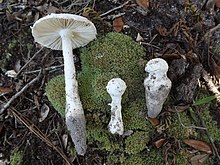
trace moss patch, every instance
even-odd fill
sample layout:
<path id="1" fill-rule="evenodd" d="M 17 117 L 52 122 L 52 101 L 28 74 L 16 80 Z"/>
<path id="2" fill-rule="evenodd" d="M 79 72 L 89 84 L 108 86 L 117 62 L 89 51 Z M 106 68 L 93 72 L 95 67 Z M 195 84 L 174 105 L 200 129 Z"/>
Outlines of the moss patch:
<path id="1" fill-rule="evenodd" d="M 108 33 L 107 35 L 99 38 L 93 42 L 92 42 L 86 47 L 81 49 L 81 53 L 82 69 L 78 76 L 79 86 L 80 95 L 85 109 L 89 110 L 98 109 L 106 110 L 106 105 L 111 101 L 109 96 L 106 92 L 106 87 L 107 83 L 111 78 L 120 77 L 126 82 L 127 88 L 123 101 L 125 102 L 129 100 L 130 101 L 134 99 L 143 95 L 144 91 L 143 83 L 145 74 L 144 71 L 144 65 L 146 61 L 144 62 L 143 58 L 145 54 L 143 47 L 135 42 L 129 37 L 125 35 L 118 33 Z"/>
<path id="2" fill-rule="evenodd" d="M 23 152 L 24 151 L 20 151 L 14 150 L 11 156 L 10 157 L 10 164 L 13 165 L 22 165 L 23 159 L 23 155 L 24 157 Z"/>
<path id="3" fill-rule="evenodd" d="M 65 98 L 66 100 L 65 93 L 65 83 L 64 76 L 62 75 L 60 75 L 53 78 L 47 83 L 46 88 L 46 94 L 49 100 L 53 106 L 64 119 L 65 116 Z"/>

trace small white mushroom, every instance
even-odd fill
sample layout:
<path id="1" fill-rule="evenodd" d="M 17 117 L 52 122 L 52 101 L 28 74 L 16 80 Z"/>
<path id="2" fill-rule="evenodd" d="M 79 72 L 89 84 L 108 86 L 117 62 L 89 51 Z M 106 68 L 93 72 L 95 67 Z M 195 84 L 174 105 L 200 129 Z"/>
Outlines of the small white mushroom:
<path id="1" fill-rule="evenodd" d="M 84 155 L 86 151 L 86 138 L 85 117 L 83 109 L 78 92 L 78 84 L 76 78 L 76 74 L 74 62 L 74 56 L 72 50 L 73 49 L 84 46 L 91 41 L 96 38 L 96 29 L 93 23 L 86 18 L 81 16 L 70 14 L 52 14 L 42 18 L 35 22 L 32 28 L 32 34 L 34 37 L 35 41 L 41 44 L 46 47 L 56 50 L 63 50 L 64 68 L 65 81 L 66 101 L 66 124 L 69 131 L 72 139 L 75 145 L 75 149 L 79 155 Z"/>
<path id="2" fill-rule="evenodd" d="M 111 106 L 111 119 L 108 125 L 108 127 L 109 131 L 113 134 L 117 134 L 122 135 L 124 131 L 122 116 L 121 110 L 122 108 L 121 104 L 122 96 L 126 89 L 126 83 L 120 78 L 112 78 L 108 83 L 106 87 L 107 89 L 107 91 L 110 95 L 112 99 L 112 101 L 109 105 Z"/>
<path id="3" fill-rule="evenodd" d="M 151 60 L 146 64 L 145 70 L 147 74 L 147 76 L 144 81 L 145 90 L 146 104 L 148 112 L 148 117 L 152 118 L 156 118 L 161 111 L 164 103 L 170 91 L 172 84 L 169 78 L 167 77 L 168 65 L 166 61 L 160 58 L 156 58 Z"/>

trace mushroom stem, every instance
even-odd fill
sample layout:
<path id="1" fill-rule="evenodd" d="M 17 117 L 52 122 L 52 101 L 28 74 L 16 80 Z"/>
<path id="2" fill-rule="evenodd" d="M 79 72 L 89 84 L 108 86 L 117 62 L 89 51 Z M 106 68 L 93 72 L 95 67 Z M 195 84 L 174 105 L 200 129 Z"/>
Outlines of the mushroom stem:
<path id="1" fill-rule="evenodd" d="M 116 134 L 122 135 L 124 131 L 122 116 L 121 110 L 122 108 L 121 104 L 122 96 L 124 93 L 126 89 L 126 84 L 122 79 L 118 78 L 112 78 L 108 83 L 106 87 L 107 89 L 107 91 L 110 95 L 112 99 L 112 101 L 109 105 L 111 106 L 111 117 L 110 121 L 108 125 L 109 131 L 113 134 L 118 133 Z"/>
<path id="2" fill-rule="evenodd" d="M 64 62 L 65 87 L 66 95 L 66 116 L 65 114 L 67 128 L 70 133 L 70 135 L 75 145 L 76 152 L 80 155 L 84 155 L 86 151 L 87 146 L 86 145 L 86 124 L 85 117 L 81 101 L 78 92 L 78 84 L 76 78 L 76 74 L 74 62 L 74 58 L 72 50 L 72 42 L 69 36 L 71 36 L 68 31 L 64 29 L 60 31 L 60 35 L 62 39 L 62 46 Z"/>
<path id="3" fill-rule="evenodd" d="M 169 67 L 166 61 L 160 58 L 153 58 L 155 59 L 151 59 L 146 65 L 145 70 L 147 72 L 147 76 L 144 81 L 145 91 L 146 104 L 148 112 L 148 117 L 152 118 L 156 118 L 159 114 L 161 111 L 163 107 L 163 105 L 170 91 L 172 84 L 172 83 L 168 77 L 167 76 L 168 67 Z"/>
<path id="4" fill-rule="evenodd" d="M 109 105 L 111 106 L 111 117 L 108 127 L 109 127 L 109 131 L 113 134 L 118 133 L 120 135 L 122 135 L 124 131 L 123 124 L 121 109 L 122 109 L 121 104 L 121 97 L 112 97 L 112 101 Z"/>

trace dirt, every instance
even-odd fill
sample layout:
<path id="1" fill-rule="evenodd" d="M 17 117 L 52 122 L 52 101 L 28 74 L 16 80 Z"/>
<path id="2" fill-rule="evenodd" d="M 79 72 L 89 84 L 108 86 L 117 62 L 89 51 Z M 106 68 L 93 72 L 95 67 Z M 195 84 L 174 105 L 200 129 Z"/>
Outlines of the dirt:
<path id="1" fill-rule="evenodd" d="M 99 36 L 115 30 L 113 26 L 113 22 L 116 17 L 122 17 L 122 21 L 123 26 L 119 32 L 131 36 L 135 41 L 138 33 L 143 37 L 142 44 L 146 50 L 146 60 L 156 57 L 160 57 L 164 59 L 168 62 L 170 67 L 168 75 L 173 83 L 172 92 L 175 99 L 174 105 L 182 103 L 187 104 L 191 104 L 197 95 L 198 79 L 202 83 L 206 84 L 202 77 L 202 74 L 204 70 L 212 76 L 213 83 L 217 85 L 220 75 L 220 29 L 212 29 L 220 23 L 220 10 L 214 1 L 196 0 L 189 1 L 163 0 L 158 1 L 154 0 L 149 1 L 149 5 L 141 6 L 140 2 L 148 2 L 143 0 L 133 0 L 129 1 L 121 0 L 97 0 L 92 1 L 80 0 L 76 3 L 70 0 L 65 1 L 55 0 L 38 0 L 18 1 L 0 0 L 0 68 L 0 103 L 2 107 L 17 93 L 40 73 L 38 80 L 34 83 L 10 104 L 9 108 L 0 115 L 0 159 L 7 163 L 13 150 L 21 148 L 25 151 L 25 155 L 23 159 L 23 164 L 65 164 L 64 159 L 41 139 L 35 135 L 33 127 L 42 132 L 53 144 L 61 149 L 63 153 L 67 154 L 67 147 L 63 145 L 62 138 L 62 134 L 67 134 L 63 120 L 52 107 L 46 97 L 44 89 L 47 81 L 53 76 L 63 72 L 62 62 L 62 54 L 58 51 L 52 51 L 45 48 L 41 50 L 33 60 L 23 69 L 22 68 L 36 52 L 40 50 L 41 46 L 35 43 L 31 34 L 30 26 L 41 17 L 54 12 L 59 13 L 63 12 L 72 13 L 76 13 L 87 17 L 94 22 L 98 30 Z M 103 164 L 106 156 L 98 150 L 94 152 L 92 146 L 91 145 L 85 157 L 68 157 L 73 160 L 73 164 Z M 50 109 L 49 114 L 43 122 L 39 122 L 40 113 L 44 104 L 48 105 Z M 22 69 L 18 77 L 11 77 L 4 74 L 8 71 L 13 70 L 18 73 Z M 218 107 L 213 105 L 212 112 L 214 120 L 218 121 L 220 114 L 215 112 Z M 77 68 L 80 71 L 80 60 L 79 51 L 75 49 Z M 101 17 L 101 15 L 113 9 L 113 11 Z M 16 117 L 14 110 L 20 111 Z M 22 122 L 19 117 L 19 114 L 24 118 Z M 72 146 L 71 142 L 68 142 L 67 146 Z M 41 69 L 46 69 L 41 72 L 38 71 Z M 31 125 L 25 125 L 23 121 Z M 49 68 L 55 65 L 55 68 Z"/>

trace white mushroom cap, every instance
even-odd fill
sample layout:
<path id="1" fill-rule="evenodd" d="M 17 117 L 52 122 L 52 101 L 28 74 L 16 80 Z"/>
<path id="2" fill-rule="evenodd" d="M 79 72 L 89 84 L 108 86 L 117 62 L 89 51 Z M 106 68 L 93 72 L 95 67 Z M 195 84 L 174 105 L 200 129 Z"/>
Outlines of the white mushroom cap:
<path id="1" fill-rule="evenodd" d="M 114 96 L 118 97 L 116 96 L 122 96 L 126 89 L 126 87 L 127 87 L 125 82 L 120 78 L 114 78 L 112 79 L 108 82 L 108 83 L 106 87 L 107 89 L 107 91 L 111 96 L 116 97 Z"/>
<path id="2" fill-rule="evenodd" d="M 32 33 L 34 37 L 35 41 L 41 44 L 46 47 L 56 50 L 62 50 L 62 40 L 60 36 L 60 32 L 63 30 L 68 30 L 69 36 L 71 36 L 72 46 L 73 49 L 83 46 L 84 46 L 91 41 L 96 38 L 97 31 L 93 23 L 86 18 L 81 16 L 70 14 L 50 14 L 36 21 L 32 28 Z"/>
<path id="3" fill-rule="evenodd" d="M 152 59 L 149 61 L 148 62 L 146 65 L 145 70 L 147 73 L 156 73 L 160 72 L 165 73 L 167 72 L 169 67 L 166 61 L 161 58 L 156 58 Z"/>

